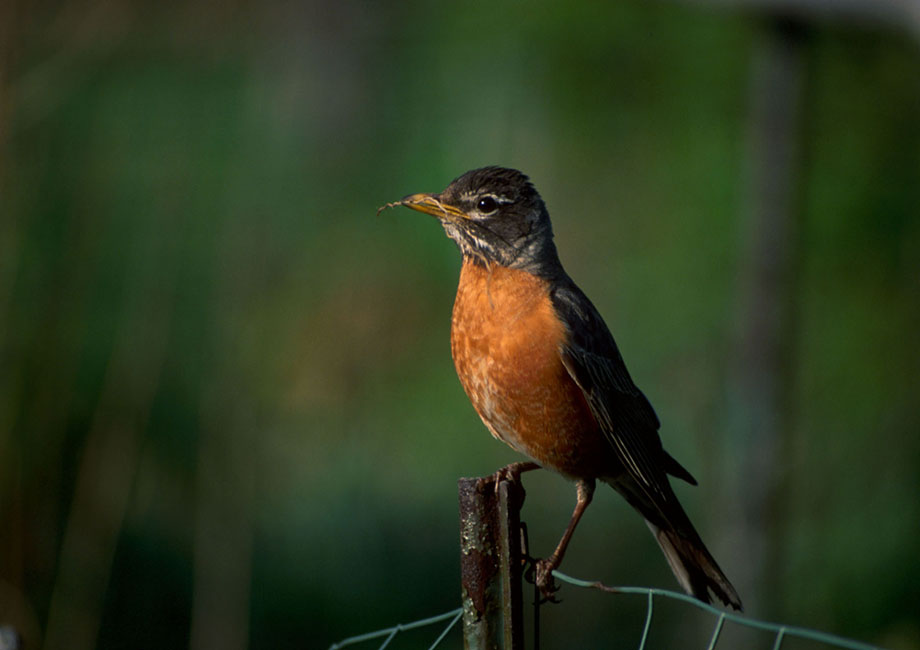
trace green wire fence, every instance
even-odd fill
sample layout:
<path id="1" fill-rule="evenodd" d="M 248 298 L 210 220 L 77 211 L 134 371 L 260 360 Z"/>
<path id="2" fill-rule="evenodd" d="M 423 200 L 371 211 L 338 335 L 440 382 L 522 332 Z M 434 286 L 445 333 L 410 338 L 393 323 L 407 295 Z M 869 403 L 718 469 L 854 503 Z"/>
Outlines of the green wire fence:
<path id="1" fill-rule="evenodd" d="M 560 580 L 576 586 L 596 589 L 609 593 L 632 594 L 646 594 L 648 601 L 646 619 L 638 650 L 644 650 L 652 622 L 654 596 L 660 596 L 688 603 L 717 617 L 712 637 L 708 646 L 708 650 L 715 648 L 723 627 L 723 623 L 727 620 L 743 626 L 775 633 L 774 650 L 779 650 L 785 637 L 796 637 L 824 643 L 831 646 L 851 650 L 881 650 L 876 646 L 806 628 L 774 623 L 751 618 L 721 610 L 686 594 L 661 589 L 641 587 L 611 587 L 598 582 L 592 582 L 574 578 L 554 570 L 553 575 Z"/>
<path id="2" fill-rule="evenodd" d="M 780 650 L 784 639 L 790 636 L 823 643 L 829 646 L 849 650 L 881 650 L 877 646 L 806 628 L 763 621 L 724 611 L 704 603 L 689 595 L 662 589 L 641 587 L 612 587 L 596 581 L 587 581 L 571 577 L 555 570 L 552 574 L 559 580 L 579 587 L 596 589 L 607 593 L 641 595 L 646 595 L 648 603 L 646 617 L 638 650 L 646 650 L 646 644 L 653 620 L 654 597 L 662 597 L 690 604 L 715 616 L 716 622 L 707 650 L 715 649 L 726 620 L 739 625 L 769 632 L 775 635 L 773 650 Z M 347 638 L 331 645 L 329 650 L 334 650 L 380 638 L 384 639 L 378 649 L 386 649 L 397 633 L 449 621 L 430 646 L 428 650 L 434 650 L 457 624 L 462 615 L 462 607 L 436 616 Z"/>
<path id="3" fill-rule="evenodd" d="M 386 648 L 392 639 L 400 632 L 436 624 L 448 620 L 450 621 L 440 634 L 429 647 L 429 650 L 434 650 L 447 635 L 460 619 L 462 615 L 462 608 L 457 608 L 446 613 L 405 624 L 397 624 L 396 626 L 347 638 L 331 645 L 329 650 L 335 650 L 345 647 L 384 637 L 382 644 L 378 646 L 379 650 Z"/>
<path id="4" fill-rule="evenodd" d="M 465 646 L 472 648 L 500 648 L 504 650 L 520 650 L 524 648 L 522 587 L 523 565 L 531 561 L 526 552 L 526 528 L 518 517 L 524 494 L 520 485 L 501 478 L 490 477 L 486 479 L 461 479 L 459 483 L 461 543 L 461 591 L 463 595 L 461 607 L 439 615 L 344 639 L 330 646 L 331 650 L 382 639 L 379 649 L 384 650 L 400 632 L 447 622 L 430 646 L 431 650 L 437 648 L 462 618 Z M 674 600 L 691 605 L 715 617 L 715 624 L 707 649 L 715 649 L 726 622 L 774 634 L 773 650 L 781 650 L 784 639 L 794 637 L 849 650 L 879 650 L 877 646 L 810 629 L 769 622 L 721 610 L 686 594 L 661 589 L 641 587 L 611 587 L 596 581 L 584 581 L 554 570 L 553 575 L 561 581 L 577 587 L 593 589 L 612 594 L 646 595 L 647 611 L 638 650 L 645 650 L 652 624 L 656 597 Z M 539 614 L 540 602 L 535 602 L 533 648 L 539 648 Z"/>

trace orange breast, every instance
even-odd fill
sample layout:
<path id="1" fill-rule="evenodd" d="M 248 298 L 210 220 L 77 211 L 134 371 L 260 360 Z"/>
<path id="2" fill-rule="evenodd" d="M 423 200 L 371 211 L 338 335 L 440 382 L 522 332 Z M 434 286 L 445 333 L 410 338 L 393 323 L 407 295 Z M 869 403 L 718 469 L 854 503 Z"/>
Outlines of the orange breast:
<path id="1" fill-rule="evenodd" d="M 550 299 L 547 282 L 526 272 L 493 265 L 488 268 L 471 261 L 464 261 L 453 311 L 451 336 L 452 354 L 459 378 L 476 411 L 494 436 L 540 464 L 572 477 L 589 478 L 608 475 L 616 462 L 593 417 L 581 390 L 571 378 L 561 362 L 560 347 L 566 336 L 565 327 L 557 318 Z"/>

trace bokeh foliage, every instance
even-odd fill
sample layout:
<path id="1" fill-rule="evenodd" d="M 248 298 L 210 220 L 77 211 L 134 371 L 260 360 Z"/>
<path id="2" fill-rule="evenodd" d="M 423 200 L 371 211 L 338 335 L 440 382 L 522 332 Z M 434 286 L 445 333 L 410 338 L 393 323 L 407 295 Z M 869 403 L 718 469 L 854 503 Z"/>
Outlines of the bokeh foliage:
<path id="1" fill-rule="evenodd" d="M 701 489 L 678 489 L 704 536 L 717 542 L 725 572 L 745 562 L 745 548 L 732 548 L 718 507 L 731 450 L 729 369 L 737 327 L 737 275 L 748 179 L 751 60 L 763 28 L 760 16 L 658 2 L 580 3 L 216 3 L 200 0 L 188 3 L 11 3 L 4 9 L 0 181 L 0 621 L 15 624 L 33 647 L 160 647 L 207 646 L 223 635 L 222 647 L 321 647 L 338 638 L 452 609 L 459 602 L 455 478 L 489 473 L 516 457 L 486 434 L 454 378 L 448 347 L 449 314 L 460 257 L 432 220 L 400 210 L 374 217 L 375 207 L 414 191 L 436 191 L 466 169 L 486 164 L 514 165 L 531 175 L 551 209 L 562 261 L 607 318 L 636 380 L 657 406 L 667 447 L 701 479 Z M 920 62 L 916 42 L 896 30 L 822 22 L 811 25 L 791 360 L 791 437 L 776 553 L 776 589 L 758 614 L 901 648 L 919 644 L 920 401 Z M 636 516 L 609 491 L 599 494 L 575 540 L 566 571 L 612 583 L 674 585 L 658 550 Z M 638 640 L 645 604 L 565 592 L 565 603 L 543 614 L 547 647 L 609 647 Z M 552 548 L 574 501 L 573 489 L 554 476 L 533 476 L 524 513 L 535 550 Z M 686 612 L 677 611 L 655 630 L 660 646 L 691 632 Z"/>

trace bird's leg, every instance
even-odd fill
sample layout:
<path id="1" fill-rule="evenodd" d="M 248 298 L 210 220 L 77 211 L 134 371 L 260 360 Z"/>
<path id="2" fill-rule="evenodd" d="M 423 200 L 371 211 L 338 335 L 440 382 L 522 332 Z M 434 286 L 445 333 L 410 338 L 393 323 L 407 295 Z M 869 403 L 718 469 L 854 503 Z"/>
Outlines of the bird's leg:
<path id="1" fill-rule="evenodd" d="M 552 599 L 552 594 L 558 589 L 553 580 L 552 571 L 560 566 L 569 543 L 576 527 L 585 510 L 591 502 L 595 488 L 595 481 L 591 479 L 580 479 L 576 482 L 577 494 L 577 502 L 571 519 L 559 543 L 551 556 L 537 561 L 535 568 L 535 582 L 545 597 Z"/>

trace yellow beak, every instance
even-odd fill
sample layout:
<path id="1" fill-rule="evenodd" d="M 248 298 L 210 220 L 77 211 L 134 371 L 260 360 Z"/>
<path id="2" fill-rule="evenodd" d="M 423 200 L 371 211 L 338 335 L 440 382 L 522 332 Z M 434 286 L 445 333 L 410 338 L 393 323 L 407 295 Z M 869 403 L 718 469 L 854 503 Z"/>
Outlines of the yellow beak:
<path id="1" fill-rule="evenodd" d="M 455 220 L 459 218 L 467 219 L 466 215 L 459 209 L 451 205 L 444 203 L 435 195 L 431 194 L 420 193 L 407 196 L 396 202 L 388 203 L 377 210 L 378 214 L 383 210 L 391 207 L 404 206 L 414 210 L 432 215 L 441 219 Z"/>

